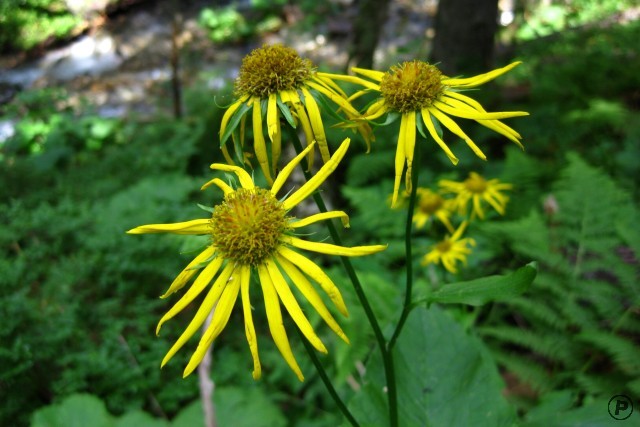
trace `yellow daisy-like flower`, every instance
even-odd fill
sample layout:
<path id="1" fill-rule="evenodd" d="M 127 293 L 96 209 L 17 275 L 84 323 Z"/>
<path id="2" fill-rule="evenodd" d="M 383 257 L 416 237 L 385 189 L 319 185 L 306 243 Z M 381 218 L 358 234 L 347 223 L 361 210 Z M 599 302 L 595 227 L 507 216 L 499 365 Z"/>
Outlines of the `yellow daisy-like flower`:
<path id="1" fill-rule="evenodd" d="M 440 180 L 439 185 L 444 193 L 452 193 L 457 195 L 454 201 L 455 206 L 461 214 L 466 215 L 470 200 L 472 204 L 471 220 L 477 215 L 480 219 L 484 219 L 483 201 L 490 205 L 501 215 L 505 215 L 505 208 L 509 198 L 500 191 L 509 190 L 513 188 L 512 184 L 502 183 L 497 179 L 487 180 L 480 175 L 474 172 L 470 172 L 469 176 L 464 182 L 459 182 L 448 180 Z"/>
<path id="2" fill-rule="evenodd" d="M 397 198 L 401 178 L 406 163 L 406 186 L 410 191 L 411 183 L 411 175 L 416 137 L 416 128 L 422 133 L 423 123 L 431 136 L 446 154 L 454 165 L 459 161 L 443 140 L 438 128 L 442 125 L 464 140 L 477 156 L 486 161 L 486 156 L 472 140 L 456 123 L 450 116 L 472 120 L 508 138 L 522 148 L 520 134 L 500 121 L 500 119 L 529 115 L 525 112 L 487 112 L 477 101 L 461 92 L 484 84 L 509 71 L 521 62 L 515 62 L 505 67 L 483 74 L 468 78 L 448 78 L 435 66 L 426 62 L 415 60 L 395 66 L 386 72 L 356 68 L 351 68 L 354 72 L 371 80 L 353 76 L 334 75 L 332 79 L 347 81 L 366 87 L 350 97 L 350 101 L 368 92 L 375 92 L 381 96 L 368 107 L 364 119 L 374 120 L 389 112 L 395 112 L 401 114 L 401 120 L 395 162 L 394 205 Z"/>
<path id="3" fill-rule="evenodd" d="M 372 254 L 385 249 L 384 245 L 347 247 L 309 241 L 295 236 L 298 229 L 325 219 L 340 218 L 348 228 L 348 217 L 342 210 L 320 213 L 301 219 L 289 215 L 290 210 L 317 189 L 322 182 L 333 172 L 347 151 L 350 139 L 346 139 L 316 175 L 294 192 L 279 200 L 275 197 L 293 170 L 312 149 L 313 143 L 284 167 L 269 190 L 256 187 L 250 175 L 241 168 L 224 164 L 212 164 L 211 169 L 234 172 L 241 186 L 235 189 L 217 177 L 209 181 L 202 188 L 215 185 L 225 193 L 224 201 L 213 208 L 211 218 L 197 219 L 179 223 L 142 225 L 127 232 L 132 234 L 167 233 L 211 236 L 211 244 L 192 260 L 173 282 L 163 298 L 179 290 L 197 275 L 190 288 L 161 319 L 157 327 L 157 334 L 163 324 L 185 308 L 213 282 L 192 321 L 163 359 L 163 367 L 203 324 L 209 313 L 214 312 L 211 323 L 203 335 L 184 372 L 186 378 L 202 360 L 207 350 L 226 326 L 238 296 L 241 295 L 246 335 L 254 362 L 253 376 L 256 380 L 262 375 L 250 298 L 250 277 L 256 273 L 263 292 L 268 325 L 275 343 L 285 360 L 302 382 L 303 376 L 291 350 L 283 323 L 280 304 L 284 306 L 302 333 L 317 350 L 326 353 L 326 348 L 316 334 L 293 294 L 286 278 L 295 286 L 332 330 L 348 344 L 348 339 L 327 308 L 312 282 L 316 282 L 343 315 L 349 315 L 338 287 L 318 265 L 302 254 L 300 250 L 340 256 L 360 256 Z"/>
<path id="4" fill-rule="evenodd" d="M 429 219 L 433 217 L 437 218 L 440 222 L 446 226 L 449 231 L 453 233 L 454 229 L 450 221 L 450 216 L 452 215 L 451 202 L 450 200 L 446 200 L 439 194 L 427 188 L 417 188 L 417 202 L 413 217 L 413 221 L 418 229 L 423 228 Z"/>
<path id="5" fill-rule="evenodd" d="M 472 252 L 469 246 L 475 246 L 475 241 L 471 238 L 461 238 L 462 235 L 468 223 L 465 220 L 459 227 L 450 237 L 447 237 L 432 247 L 431 251 L 424 256 L 422 261 L 422 265 L 442 263 L 446 270 L 452 273 L 457 273 L 456 263 L 461 262 L 466 265 L 467 256 Z"/>
<path id="6" fill-rule="evenodd" d="M 361 116 L 348 100 L 346 94 L 331 78 L 331 74 L 317 72 L 311 61 L 300 57 L 294 49 L 278 44 L 264 46 L 253 51 L 243 59 L 235 86 L 236 101 L 229 106 L 222 118 L 220 132 L 220 144 L 228 164 L 234 164 L 225 145 L 228 139 L 239 126 L 239 145 L 243 146 L 246 120 L 251 110 L 255 154 L 268 183 L 272 183 L 277 170 L 277 164 L 281 151 L 281 116 L 293 127 L 301 126 L 308 145 L 313 141 L 317 142 L 324 163 L 329 161 L 330 155 L 321 114 L 322 105 L 325 101 L 320 97 L 324 96 L 336 105 L 351 119 Z M 367 123 L 361 122 L 356 125 L 368 145 L 374 137 Z M 271 166 L 263 131 L 266 113 L 267 134 L 271 144 Z M 313 152 L 309 152 L 309 164 L 313 158 Z"/>

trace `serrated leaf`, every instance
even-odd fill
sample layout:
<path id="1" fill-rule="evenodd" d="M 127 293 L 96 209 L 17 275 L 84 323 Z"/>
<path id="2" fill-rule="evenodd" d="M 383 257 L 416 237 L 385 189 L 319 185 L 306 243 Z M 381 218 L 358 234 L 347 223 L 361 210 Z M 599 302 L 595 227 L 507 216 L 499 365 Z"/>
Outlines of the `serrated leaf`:
<path id="1" fill-rule="evenodd" d="M 531 285 L 537 274 L 537 267 L 535 263 L 531 263 L 506 276 L 491 276 L 464 282 L 459 282 L 445 285 L 427 297 L 426 300 L 428 303 L 461 304 L 476 306 L 482 305 L 490 301 L 495 301 L 506 300 L 513 296 L 518 295 L 526 291 Z"/>

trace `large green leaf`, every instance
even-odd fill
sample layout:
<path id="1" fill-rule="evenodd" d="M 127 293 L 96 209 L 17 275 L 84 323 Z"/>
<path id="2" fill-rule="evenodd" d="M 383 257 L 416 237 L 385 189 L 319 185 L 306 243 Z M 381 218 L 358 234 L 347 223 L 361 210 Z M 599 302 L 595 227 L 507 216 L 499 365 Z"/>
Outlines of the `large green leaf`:
<path id="1" fill-rule="evenodd" d="M 112 427 L 113 423 L 110 415 L 107 411 L 103 401 L 94 396 L 85 394 L 76 394 L 68 397 L 59 404 L 51 405 L 36 411 L 33 415 L 31 422 L 31 427 L 84 427 L 88 426 L 99 427 Z"/>
<path id="2" fill-rule="evenodd" d="M 536 276 L 537 270 L 535 263 L 531 263 L 523 267 L 508 275 L 502 276 L 491 276 L 464 282 L 459 282 L 445 285 L 427 297 L 426 301 L 430 303 L 436 302 L 448 304 L 455 303 L 466 304 L 475 306 L 482 305 L 490 301 L 495 301 L 504 300 L 524 292 L 529 288 Z"/>
<path id="3" fill-rule="evenodd" d="M 258 387 L 251 388 L 229 387 L 216 387 L 214 394 L 216 422 L 220 426 L 249 427 L 276 427 L 288 425 L 286 419 L 280 410 L 264 392 L 264 388 Z M 172 422 L 172 427 L 191 427 L 204 425 L 202 405 L 199 400 L 194 402 L 181 411 Z"/>
<path id="4" fill-rule="evenodd" d="M 394 350 L 394 364 L 397 379 L 400 427 L 425 426 L 487 426 L 494 427 L 513 424 L 515 412 L 502 395 L 503 383 L 495 364 L 488 352 L 478 339 L 469 335 L 448 315 L 435 305 L 430 309 L 420 307 L 412 311 Z M 388 425 L 387 399 L 384 390 L 383 368 L 379 355 L 375 352 L 368 364 L 364 387 L 349 403 L 351 410 L 362 426 L 378 427 Z"/>

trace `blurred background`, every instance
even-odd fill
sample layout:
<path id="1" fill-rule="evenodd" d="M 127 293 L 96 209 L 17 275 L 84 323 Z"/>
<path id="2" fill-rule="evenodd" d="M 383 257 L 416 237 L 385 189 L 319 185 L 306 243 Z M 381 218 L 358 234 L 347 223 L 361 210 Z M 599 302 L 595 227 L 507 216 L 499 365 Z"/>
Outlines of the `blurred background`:
<path id="1" fill-rule="evenodd" d="M 461 124 L 491 159 L 483 164 L 452 135 L 446 136 L 461 161 L 456 169 L 435 148 L 422 162 L 421 185 L 434 187 L 439 178 L 464 179 L 471 170 L 515 184 L 507 214 L 471 228 L 479 244 L 467 268 L 455 277 L 430 268 L 419 273 L 417 293 L 450 282 L 506 272 L 536 259 L 541 273 L 528 295 L 474 310 L 449 310 L 452 317 L 488 347 L 505 383 L 503 393 L 524 423 L 555 412 L 577 413 L 595 399 L 621 394 L 640 398 L 640 336 L 638 188 L 640 173 L 640 7 L 635 0 L 334 0 L 326 1 L 248 0 L 215 2 L 202 0 L 3 0 L 0 4 L 0 338 L 0 426 L 65 425 L 69 413 L 77 415 L 80 425 L 155 426 L 203 425 L 198 375 L 180 378 L 194 341 L 160 371 L 159 361 L 194 313 L 187 309 L 155 337 L 155 324 L 171 303 L 159 299 L 199 242 L 175 236 L 127 237 L 125 230 L 146 223 L 179 221 L 203 216 L 196 203 L 211 205 L 221 199 L 213 190 L 200 194 L 199 186 L 211 178 L 207 165 L 223 159 L 217 147 L 219 124 L 225 108 L 233 101 L 233 83 L 244 55 L 266 43 L 287 43 L 324 71 L 347 72 L 352 65 L 383 70 L 404 60 L 419 59 L 437 63 L 449 75 L 473 75 L 520 59 L 524 64 L 473 94 L 490 111 L 528 111 L 532 116 L 507 122 L 524 136 L 525 153 L 472 122 Z M 253 382 L 240 313 L 235 313 L 213 352 L 216 417 L 220 426 L 336 426 L 342 419 L 307 360 L 299 358 L 308 379 L 299 384 L 271 345 L 260 350 L 265 371 L 262 381 Z M 397 128 L 378 128 L 370 155 L 358 137 L 332 184 L 331 203 L 352 214 L 353 227 L 345 236 L 348 242 L 390 243 L 383 264 L 357 260 L 382 323 L 394 322 L 400 310 L 404 265 L 402 212 L 369 209 L 372 203 L 384 204 L 390 192 Z M 344 325 L 353 345 L 342 346 L 321 326 L 330 353 L 325 362 L 333 379 L 344 395 L 357 394 L 373 340 L 351 289 L 345 285 L 345 298 L 354 311 Z M 429 233 L 415 237 L 417 246 L 426 250 L 438 237 Z M 345 136 L 338 128 L 327 133 L 335 147 Z M 347 278 L 331 263 L 326 267 L 337 281 Z M 263 341 L 268 342 L 267 325 L 257 325 Z M 292 343 L 297 354 L 304 353 L 300 343 Z"/>

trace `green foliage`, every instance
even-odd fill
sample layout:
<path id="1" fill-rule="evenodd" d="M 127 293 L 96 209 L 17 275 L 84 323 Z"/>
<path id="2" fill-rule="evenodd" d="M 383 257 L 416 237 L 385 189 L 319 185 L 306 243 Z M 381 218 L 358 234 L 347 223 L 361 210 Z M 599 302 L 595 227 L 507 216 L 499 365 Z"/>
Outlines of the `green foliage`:
<path id="1" fill-rule="evenodd" d="M 489 276 L 469 281 L 452 283 L 442 287 L 429 295 L 425 299 L 428 304 L 434 303 L 451 304 L 465 304 L 475 306 L 483 305 L 490 301 L 494 301 L 507 300 L 526 291 L 531 286 L 536 274 L 536 270 L 535 266 L 530 264 L 507 276 Z"/>
<path id="2" fill-rule="evenodd" d="M 428 310 L 423 307 L 417 308 L 411 313 L 394 350 L 394 362 L 398 385 L 400 426 L 440 425 L 509 426 L 514 422 L 515 413 L 501 393 L 503 386 L 502 380 L 487 350 L 480 341 L 467 335 L 455 321 L 437 306 Z M 350 407 L 363 426 L 377 426 L 388 425 L 382 368 L 378 355 L 374 352 L 368 364 L 363 388 L 350 402 Z"/>
<path id="3" fill-rule="evenodd" d="M 635 341 L 640 327 L 638 312 L 640 305 L 637 268 L 622 257 L 629 237 L 625 226 L 633 223 L 630 197 L 601 171 L 588 165 L 575 154 L 570 154 L 567 166 L 552 189 L 559 208 L 543 217 L 534 210 L 530 215 L 515 221 L 487 226 L 484 230 L 507 246 L 514 259 L 537 259 L 540 267 L 538 278 L 526 297 L 519 297 L 496 306 L 479 329 L 480 334 L 489 342 L 500 364 L 518 376 L 522 382 L 540 393 L 555 389 L 571 390 L 583 396 L 608 397 L 614 390 L 638 397 L 638 390 L 635 380 L 640 374 L 640 352 Z"/>
<path id="4" fill-rule="evenodd" d="M 163 419 L 154 418 L 141 411 L 131 411 L 118 417 L 111 415 L 107 410 L 103 401 L 93 395 L 85 394 L 72 394 L 59 403 L 50 405 L 35 412 L 31 419 L 31 427 L 84 427 L 88 426 L 97 427 L 188 427 L 204 425 L 202 403 L 197 400 L 183 408 L 171 422 Z M 221 425 L 231 425 L 241 427 L 277 427 L 287 425 L 286 419 L 279 408 L 273 404 L 262 389 L 254 387 L 247 390 L 236 387 L 216 387 L 214 394 L 214 403 L 216 421 Z"/>
<path id="5" fill-rule="evenodd" d="M 30 49 L 51 38 L 62 38 L 69 35 L 83 20 L 79 17 L 75 16 L 68 10 L 65 2 L 61 0 L 5 0 L 0 3 L 0 52 Z"/>
<path id="6" fill-rule="evenodd" d="M 264 32 L 273 31 L 279 28 L 282 24 L 282 20 L 280 17 L 283 8 L 286 2 L 280 0 L 275 1 L 252 0 L 251 7 L 243 11 L 236 4 L 218 8 L 204 8 L 200 13 L 198 24 L 208 30 L 210 39 L 215 43 L 236 42 Z"/>
<path id="7" fill-rule="evenodd" d="M 637 5 L 634 0 L 569 0 L 552 2 L 538 2 L 528 13 L 527 19 L 517 30 L 518 39 L 528 40 L 549 35 L 569 28 L 592 23 L 608 19 L 612 19 L 612 15 L 629 9 Z"/>

